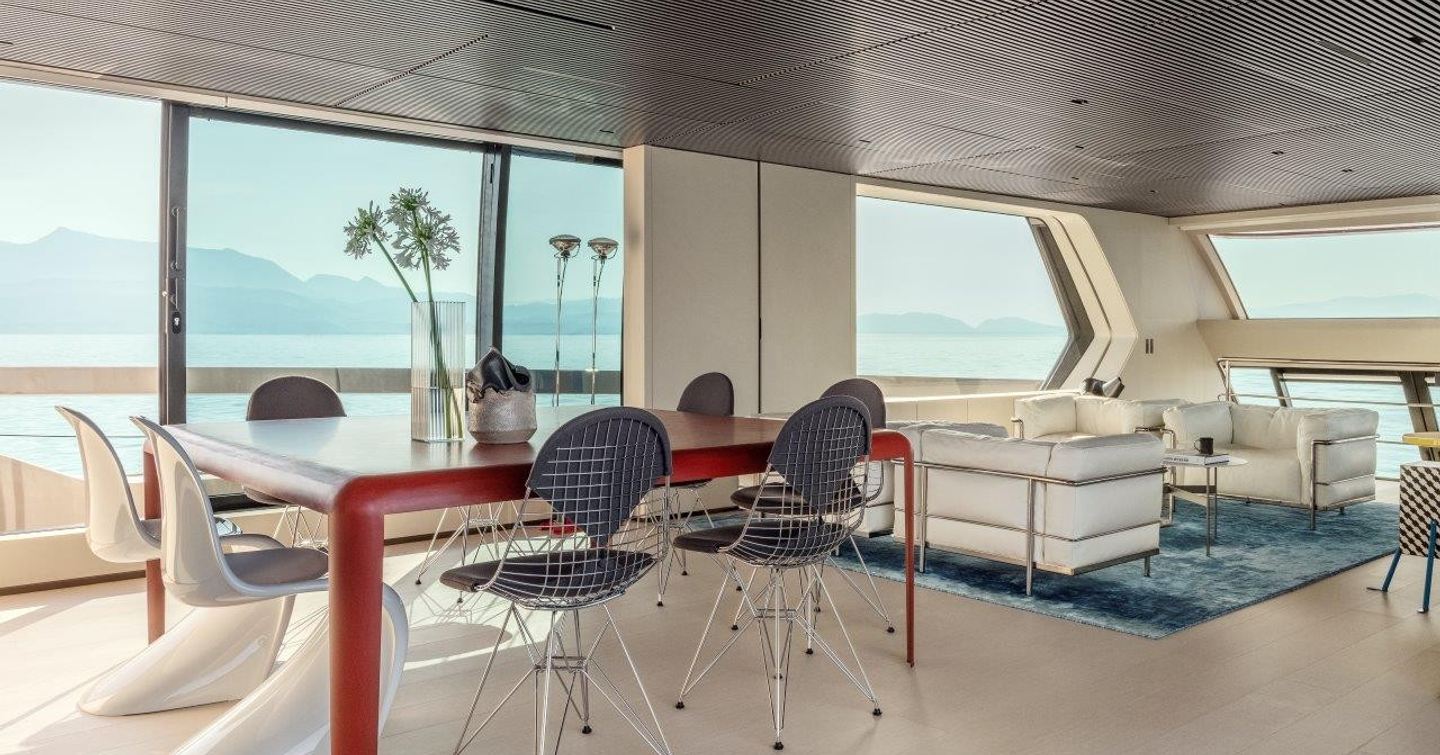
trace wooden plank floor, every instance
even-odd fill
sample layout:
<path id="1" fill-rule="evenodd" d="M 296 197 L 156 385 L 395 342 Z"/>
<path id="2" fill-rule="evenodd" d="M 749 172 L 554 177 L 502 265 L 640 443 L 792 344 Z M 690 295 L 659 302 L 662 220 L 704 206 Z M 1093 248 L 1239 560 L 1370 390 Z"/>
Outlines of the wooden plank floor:
<path id="1" fill-rule="evenodd" d="M 920 667 L 911 671 L 903 663 L 903 634 L 888 635 L 855 595 L 837 581 L 835 593 L 886 711 L 881 719 L 821 656 L 796 655 L 785 751 L 801 753 L 1123 753 L 1127 752 L 1432 753 L 1440 749 L 1440 617 L 1415 613 L 1423 570 L 1420 559 L 1406 559 L 1388 597 L 1364 590 L 1383 575 L 1385 561 L 1373 563 L 1157 642 L 925 590 L 918 591 Z M 94 677 L 140 648 L 144 629 L 141 583 L 130 581 L 0 598 L 0 751 L 39 753 L 165 753 L 220 712 L 223 705 L 115 720 L 78 714 L 74 700 Z M 689 577 L 677 578 L 663 608 L 655 607 L 650 580 L 613 606 L 648 685 L 673 750 L 679 753 L 770 752 L 767 700 L 753 638 L 741 643 L 679 711 L 672 706 L 718 582 L 718 569 L 696 562 Z M 391 548 L 386 577 L 403 587 L 415 622 L 405 680 L 381 742 L 386 753 L 450 753 L 481 666 L 498 629 L 498 606 L 474 601 L 457 609 L 452 591 L 432 583 L 423 590 L 412 585 L 423 544 Z M 563 750 L 578 753 L 638 753 L 642 745 L 614 714 L 597 702 L 594 735 L 568 731 Z M 470 753 L 528 752 L 532 715 L 526 690 Z M 524 671 L 525 652 L 512 644 L 498 656 L 496 678 L 511 681 Z M 883 596 L 893 609 L 901 607 L 901 586 L 883 582 Z M 618 674 L 617 650 L 608 646 L 609 669 Z M 309 598 L 296 614 L 318 616 Z"/>

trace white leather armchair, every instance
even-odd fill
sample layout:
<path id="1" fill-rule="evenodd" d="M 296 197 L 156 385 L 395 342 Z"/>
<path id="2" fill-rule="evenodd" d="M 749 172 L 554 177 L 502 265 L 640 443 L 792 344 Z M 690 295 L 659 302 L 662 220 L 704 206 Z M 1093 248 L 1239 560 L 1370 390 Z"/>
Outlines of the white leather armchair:
<path id="1" fill-rule="evenodd" d="M 1078 394 L 1058 393 L 1015 400 L 1014 428 L 1016 437 L 1039 440 L 1060 441 L 1088 437 L 1128 434 L 1140 431 L 1162 432 L 1164 411 L 1188 403 L 1179 399 L 1144 400 L 1139 401 Z"/>
<path id="2" fill-rule="evenodd" d="M 1159 553 L 1163 443 L 1154 436 L 1134 433 L 1055 442 L 1006 438 L 1004 429 L 996 425 L 969 425 L 964 430 L 934 426 L 904 429 L 915 449 L 919 480 L 915 513 L 922 571 L 927 548 L 949 550 L 1026 567 L 1026 594 L 1032 587 L 1034 570 L 1073 575 L 1139 559 L 1149 574 L 1149 557 Z M 896 490 L 896 508 L 901 512 L 908 504 L 902 490 Z M 904 517 L 896 515 L 896 537 L 903 537 Z"/>
<path id="3" fill-rule="evenodd" d="M 1375 491 L 1377 411 L 1353 408 L 1325 409 L 1300 409 L 1243 405 L 1224 401 L 1217 401 L 1170 408 L 1163 413 L 1166 426 L 1174 433 L 1178 448 L 1189 448 L 1198 437 L 1214 437 L 1216 450 L 1246 459 L 1249 464 L 1225 469 L 1219 476 L 1218 494 L 1225 497 L 1310 509 L 1310 527 L 1314 530 L 1318 511 L 1344 507 L 1373 499 Z M 1204 470 L 1185 469 L 1181 475 L 1187 482 Z"/>

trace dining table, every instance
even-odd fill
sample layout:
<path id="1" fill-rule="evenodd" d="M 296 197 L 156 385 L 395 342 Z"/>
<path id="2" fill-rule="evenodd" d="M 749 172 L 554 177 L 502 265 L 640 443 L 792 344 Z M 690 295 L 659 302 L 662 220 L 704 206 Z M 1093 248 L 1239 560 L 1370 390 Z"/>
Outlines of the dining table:
<path id="1" fill-rule="evenodd" d="M 544 407 L 537 410 L 537 432 L 527 444 L 485 445 L 466 440 L 444 443 L 412 441 L 409 416 L 388 416 L 219 422 L 170 425 L 168 429 L 202 472 L 329 516 L 330 525 L 328 606 L 331 631 L 330 728 L 332 754 L 359 755 L 377 752 L 379 734 L 382 592 L 387 515 L 523 499 L 528 472 L 542 443 L 564 422 L 595 407 Z M 783 420 L 754 417 L 720 417 L 675 411 L 651 410 L 667 429 L 673 452 L 672 484 L 763 473 Z M 870 460 L 901 463 L 904 500 L 914 500 L 913 452 L 907 438 L 895 430 L 874 430 Z M 913 507 L 905 506 L 905 660 L 915 664 L 915 560 Z M 152 642 L 165 631 L 165 594 L 158 561 L 146 566 L 148 631 Z M 147 448 L 143 462 L 145 517 L 159 518 L 160 506 L 154 459 Z"/>

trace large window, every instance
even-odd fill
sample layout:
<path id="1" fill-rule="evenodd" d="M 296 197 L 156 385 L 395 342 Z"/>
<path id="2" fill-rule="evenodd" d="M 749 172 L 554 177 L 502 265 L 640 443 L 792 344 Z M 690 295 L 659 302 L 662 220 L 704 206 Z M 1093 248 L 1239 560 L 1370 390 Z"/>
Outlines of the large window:
<path id="1" fill-rule="evenodd" d="M 1012 379 L 1041 383 L 1051 374 L 1071 338 L 1048 251 L 1042 248 L 1044 228 L 1026 217 L 861 196 L 857 201 L 857 373 L 875 376 Z"/>
<path id="2" fill-rule="evenodd" d="M 1395 230 L 1287 235 L 1214 235 L 1210 237 L 1243 303 L 1249 318 L 1379 318 L 1440 317 L 1440 300 L 1434 282 L 1440 279 L 1440 227 Z"/>
<path id="3" fill-rule="evenodd" d="M 93 416 L 112 440 L 132 475 L 140 472 L 140 437 L 128 421 L 130 415 L 195 422 L 242 419 L 250 390 L 274 375 L 307 373 L 339 388 L 349 414 L 404 414 L 409 407 L 410 309 L 406 294 L 383 256 L 348 257 L 344 227 L 360 206 L 385 203 L 401 187 L 425 190 L 438 210 L 451 215 L 461 246 L 450 265 L 433 276 L 435 298 L 466 301 L 470 318 L 467 364 L 473 364 L 478 346 L 496 342 L 550 385 L 554 351 L 554 260 L 545 240 L 558 233 L 622 239 L 621 173 L 615 161 L 513 152 L 507 147 L 371 132 L 0 80 L 0 288 L 0 534 L 81 525 L 85 510 L 74 434 L 52 408 L 63 403 Z M 594 311 L 591 250 L 583 245 L 570 265 L 562 323 L 563 387 L 568 401 L 590 401 L 593 321 L 598 402 L 618 403 L 620 388 L 620 319 L 624 250 L 608 264 Z M 180 301 L 178 329 L 161 316 L 162 302 Z"/>
<path id="4" fill-rule="evenodd" d="M 568 156 L 516 153 L 511 159 L 506 215 L 501 346 L 509 359 L 538 371 L 547 386 L 554 369 L 556 350 L 556 258 L 548 239 L 565 233 L 582 239 L 582 245 L 566 265 L 559 330 L 562 403 L 590 402 L 592 338 L 594 347 L 596 403 L 618 404 L 620 399 L 621 327 L 621 301 L 625 248 L 605 262 L 597 300 L 592 280 L 598 268 L 591 250 L 584 242 L 599 237 L 623 241 L 623 173 L 614 163 L 579 161 Z"/>
<path id="5" fill-rule="evenodd" d="M 0 481 L 0 533 L 78 525 L 84 521 L 84 502 L 65 482 L 80 471 L 80 460 L 71 429 L 52 408 L 61 403 L 91 415 L 112 438 L 127 464 L 138 464 L 140 439 L 126 417 L 156 412 L 157 298 L 159 265 L 157 235 L 161 106 L 156 102 L 0 81 L 0 260 Z"/>
<path id="6" fill-rule="evenodd" d="M 470 304 L 472 334 L 476 299 L 483 153 L 466 145 L 445 146 L 384 137 L 196 115 L 189 124 L 187 259 L 187 421 L 242 419 L 249 392 L 271 375 L 297 372 L 313 374 L 340 388 L 348 414 L 403 414 L 409 410 L 410 302 L 395 273 L 379 253 L 358 260 L 345 254 L 344 226 L 358 208 L 373 202 L 383 207 L 391 193 L 402 187 L 426 190 L 435 207 L 451 216 L 460 235 L 461 249 L 447 269 L 435 271 L 432 283 L 437 300 L 461 300 Z M 409 283 L 424 297 L 422 279 L 408 270 Z M 474 363 L 473 339 L 467 339 L 466 365 Z"/>

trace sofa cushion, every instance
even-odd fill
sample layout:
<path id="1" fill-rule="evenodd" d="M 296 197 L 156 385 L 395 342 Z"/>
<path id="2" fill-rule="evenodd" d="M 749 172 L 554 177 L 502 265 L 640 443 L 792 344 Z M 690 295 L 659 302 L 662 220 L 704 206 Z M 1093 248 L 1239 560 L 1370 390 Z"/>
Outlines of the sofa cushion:
<path id="1" fill-rule="evenodd" d="M 1068 441 L 1054 445 L 1047 470 L 1047 476 L 1061 480 L 1082 481 L 1135 472 L 1158 470 L 1162 465 L 1163 443 L 1153 435 L 1131 434 L 1112 435 Z"/>
<path id="2" fill-rule="evenodd" d="M 1185 406 L 1190 403 L 1182 399 L 1154 399 L 1148 400 L 1129 401 L 1127 420 L 1129 427 L 1128 432 L 1133 432 L 1137 427 L 1158 428 L 1164 426 L 1164 411 L 1174 407 Z"/>
<path id="3" fill-rule="evenodd" d="M 1276 449 L 1294 447 L 1299 425 L 1308 410 L 1249 405 L 1231 404 L 1233 434 L 1231 442 L 1237 445 L 1259 448 Z"/>
<path id="4" fill-rule="evenodd" d="M 1246 465 L 1225 467 L 1217 470 L 1218 488 L 1221 495 L 1230 495 L 1286 501 L 1308 500 L 1308 495 L 1302 497 L 1300 464 L 1298 456 L 1292 449 L 1275 449 L 1233 445 L 1216 447 L 1221 451 L 1246 460 Z M 1194 473 L 1200 473 L 1203 480 L 1203 469 L 1187 470 L 1187 479 L 1194 479 Z"/>
<path id="5" fill-rule="evenodd" d="M 1029 436 L 1029 439 L 1046 442 L 1057 443 L 1097 437 L 1091 433 L 1077 432 L 1059 432 L 1038 436 Z"/>
<path id="6" fill-rule="evenodd" d="M 1061 432 L 1075 432 L 1077 428 L 1075 396 L 1071 394 L 1056 394 L 1039 396 L 1017 400 L 1015 404 L 1015 415 L 1023 423 L 1025 436 L 1030 438 Z"/>
<path id="7" fill-rule="evenodd" d="M 941 464 L 1041 476 L 1045 475 L 1054 444 L 1038 441 L 984 436 L 947 429 L 930 429 L 923 434 L 924 455 L 921 460 Z"/>
<path id="8" fill-rule="evenodd" d="M 1171 407 L 1163 412 L 1164 425 L 1176 433 L 1177 446 L 1184 448 L 1191 446 L 1198 437 L 1213 437 L 1217 445 L 1230 445 L 1233 441 L 1230 402 L 1217 401 Z"/>
<path id="9" fill-rule="evenodd" d="M 1091 435 L 1109 435 L 1133 432 L 1134 428 L 1129 422 L 1131 413 L 1130 406 L 1131 402 L 1123 400 L 1096 396 L 1082 395 L 1074 398 L 1076 418 L 1075 430 Z"/>

